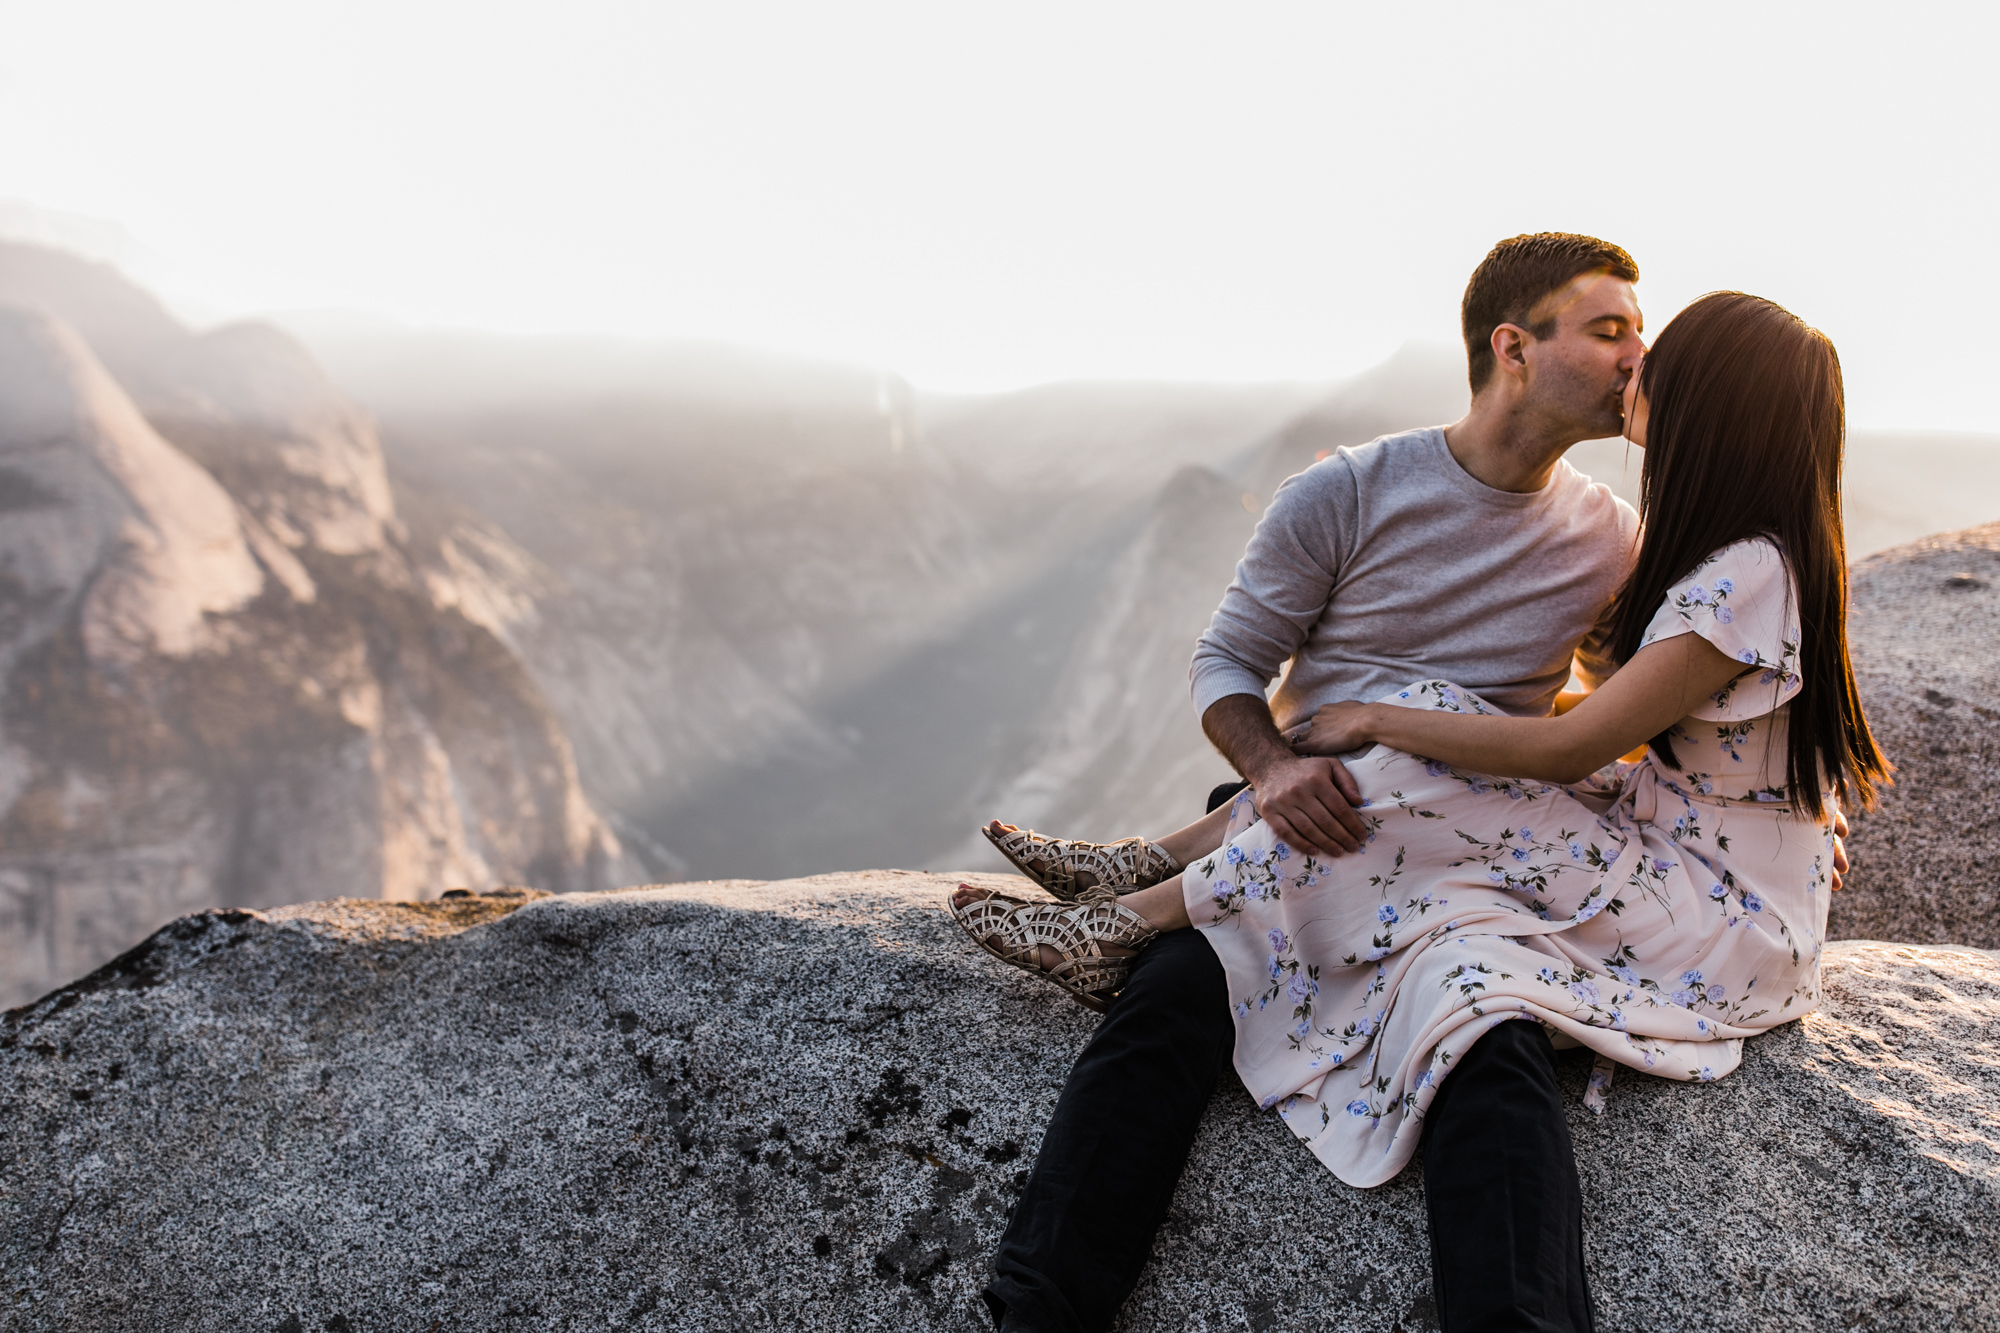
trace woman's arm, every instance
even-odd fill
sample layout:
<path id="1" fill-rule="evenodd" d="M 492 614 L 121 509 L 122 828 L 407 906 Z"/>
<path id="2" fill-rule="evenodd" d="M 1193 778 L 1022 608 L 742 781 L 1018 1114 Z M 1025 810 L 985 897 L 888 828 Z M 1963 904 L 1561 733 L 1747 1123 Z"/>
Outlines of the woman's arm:
<path id="1" fill-rule="evenodd" d="M 1299 748 L 1308 753 L 1341 753 L 1374 742 L 1471 770 L 1562 783 L 1575 782 L 1637 747 L 1687 715 L 1746 668 L 1697 634 L 1684 633 L 1645 647 L 1604 684 L 1562 715 L 1548 718 L 1514 718 L 1438 712 L 1377 704 L 1342 703 L 1324 706 L 1314 717 L 1312 731 Z"/>

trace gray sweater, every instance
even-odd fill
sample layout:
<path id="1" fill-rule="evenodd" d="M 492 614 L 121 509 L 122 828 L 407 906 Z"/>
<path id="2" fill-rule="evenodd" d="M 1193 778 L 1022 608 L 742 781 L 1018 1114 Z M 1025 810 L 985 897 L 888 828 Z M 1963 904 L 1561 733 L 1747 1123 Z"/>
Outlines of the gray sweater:
<path id="1" fill-rule="evenodd" d="M 1290 659 L 1270 706 L 1281 729 L 1304 721 L 1324 702 L 1376 699 L 1415 680 L 1439 677 L 1471 690 L 1510 714 L 1546 715 L 1574 664 L 1592 682 L 1610 674 L 1601 650 L 1607 610 L 1636 553 L 1638 518 L 1630 506 L 1562 460 L 1542 490 L 1523 494 L 1494 490 L 1469 475 L 1450 454 L 1442 429 L 1433 426 L 1342 449 L 1283 483 L 1260 521 L 1231 584 L 1196 649 L 1189 674 L 1197 714 L 1229 694 L 1259 695 Z"/>

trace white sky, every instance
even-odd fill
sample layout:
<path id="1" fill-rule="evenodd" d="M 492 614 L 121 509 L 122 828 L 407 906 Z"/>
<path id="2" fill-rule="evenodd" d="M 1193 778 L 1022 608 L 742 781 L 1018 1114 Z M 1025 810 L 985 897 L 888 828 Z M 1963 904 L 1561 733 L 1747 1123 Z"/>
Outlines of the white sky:
<path id="1" fill-rule="evenodd" d="M 1453 338 L 1464 278 L 1495 238 L 1543 227 L 1596 232 L 1634 251 L 1653 328 L 1700 291 L 1736 286 L 1782 301 L 1835 338 L 1858 425 L 1998 430 L 2000 78 L 1993 73 L 2000 5 L 1636 4 L 1063 3 L 550 3 L 0 0 L 0 195 L 122 224 L 219 310 L 340 307 L 471 328 L 707 336 L 813 352 L 893 368 L 932 388 L 988 388 L 1082 374 L 1251 379 L 1347 374 L 1413 337 Z"/>

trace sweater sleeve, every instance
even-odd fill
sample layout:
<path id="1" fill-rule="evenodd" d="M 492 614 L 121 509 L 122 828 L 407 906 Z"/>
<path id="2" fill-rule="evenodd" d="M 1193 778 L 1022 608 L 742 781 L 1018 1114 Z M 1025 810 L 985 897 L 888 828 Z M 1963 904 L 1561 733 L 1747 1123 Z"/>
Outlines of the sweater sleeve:
<path id="1" fill-rule="evenodd" d="M 1198 717 L 1218 700 L 1238 693 L 1264 697 L 1266 688 L 1325 613 L 1353 537 L 1358 514 L 1355 478 L 1344 453 L 1338 453 L 1281 484 L 1257 526 L 1221 603 L 1197 644 L 1190 668 L 1190 693 Z"/>
<path id="2" fill-rule="evenodd" d="M 1616 672 L 1618 664 L 1611 654 L 1611 638 L 1617 603 L 1615 599 L 1605 605 L 1591 631 L 1575 650 L 1573 668 L 1591 690 L 1598 688 Z M 1613 498 L 1620 534 L 1620 549 L 1625 553 L 1619 583 L 1629 574 L 1632 561 L 1636 556 L 1638 536 L 1638 519 L 1636 511 L 1624 500 Z"/>

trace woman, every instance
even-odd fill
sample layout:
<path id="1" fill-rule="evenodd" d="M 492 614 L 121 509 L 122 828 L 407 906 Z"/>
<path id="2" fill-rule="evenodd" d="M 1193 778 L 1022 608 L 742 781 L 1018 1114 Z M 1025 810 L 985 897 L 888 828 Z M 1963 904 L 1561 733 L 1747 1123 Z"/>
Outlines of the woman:
<path id="1" fill-rule="evenodd" d="M 1616 676 L 1571 711 L 1550 719 L 1504 718 L 1449 682 L 1420 682 L 1380 702 L 1322 708 L 1301 747 L 1316 754 L 1375 747 L 1351 766 L 1370 833 L 1360 854 L 1329 863 L 1285 847 L 1256 816 L 1251 792 L 1237 798 L 1219 851 L 1194 855 L 1183 873 L 1120 898 L 1108 883 L 1082 889 L 1077 905 L 1028 903 L 960 887 L 953 913 L 980 945 L 1098 1006 L 1118 989 L 1132 954 L 1164 929 L 1201 928 L 1227 969 L 1239 1075 L 1345 1182 L 1366 1187 L 1391 1179 L 1415 1152 L 1425 1110 L 1455 1062 L 1493 1025 L 1528 1017 L 1600 1056 L 1589 1097 L 1599 1102 L 1614 1062 L 1679 1079 L 1715 1079 L 1736 1068 L 1744 1039 L 1813 1008 L 1833 857 L 1831 795 L 1868 804 L 1889 770 L 1866 727 L 1847 658 L 1839 483 L 1845 408 L 1833 345 L 1776 304 L 1735 292 L 1698 300 L 1669 325 L 1627 390 L 1627 437 L 1647 449 L 1640 487 L 1645 536 L 1615 612 Z M 1643 759 L 1611 765 L 1642 742 Z"/>

